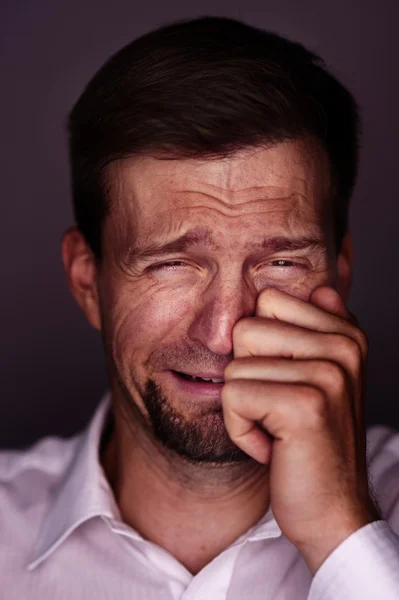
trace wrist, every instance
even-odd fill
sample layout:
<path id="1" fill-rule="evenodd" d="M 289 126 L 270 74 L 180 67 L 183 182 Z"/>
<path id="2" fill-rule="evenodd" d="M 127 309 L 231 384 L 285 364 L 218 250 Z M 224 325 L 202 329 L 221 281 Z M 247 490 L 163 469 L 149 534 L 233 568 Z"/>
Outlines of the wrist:
<path id="1" fill-rule="evenodd" d="M 313 576 L 332 552 L 351 535 L 363 527 L 382 518 L 374 506 L 374 510 L 362 512 L 354 518 L 345 518 L 343 515 L 337 524 L 337 522 L 329 524 L 325 522 L 321 524 L 312 526 L 312 530 L 308 541 L 295 544 L 305 561 L 309 569 Z"/>

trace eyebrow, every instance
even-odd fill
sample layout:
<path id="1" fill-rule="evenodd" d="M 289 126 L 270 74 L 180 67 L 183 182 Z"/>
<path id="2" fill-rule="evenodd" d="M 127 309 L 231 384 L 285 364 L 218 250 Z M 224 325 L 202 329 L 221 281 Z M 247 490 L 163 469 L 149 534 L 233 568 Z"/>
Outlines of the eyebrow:
<path id="1" fill-rule="evenodd" d="M 180 252 L 184 252 L 197 245 L 205 245 L 208 249 L 217 250 L 220 246 L 215 243 L 211 233 L 209 230 L 201 229 L 196 229 L 189 231 L 178 238 L 165 243 L 155 242 L 141 246 L 131 246 L 128 250 L 128 258 L 131 261 L 140 260 L 148 258 L 152 258 Z"/>
<path id="2" fill-rule="evenodd" d="M 255 245 L 255 248 L 277 253 L 277 252 L 296 251 L 311 248 L 325 248 L 326 244 L 322 239 L 315 236 L 304 236 L 289 238 L 291 237 L 279 236 L 268 236 L 259 244 Z M 250 244 L 246 244 L 246 249 L 252 249 L 254 246 Z"/>
<path id="3" fill-rule="evenodd" d="M 189 231 L 176 239 L 165 243 L 155 242 L 147 245 L 139 246 L 130 246 L 127 252 L 125 262 L 130 263 L 140 260 L 144 260 L 181 252 L 185 252 L 195 246 L 202 245 L 212 250 L 216 250 L 220 249 L 220 245 L 215 242 L 211 231 L 204 229 L 195 229 Z M 274 253 L 288 251 L 294 251 L 312 248 L 325 248 L 325 242 L 321 239 L 315 236 L 286 237 L 284 236 L 266 236 L 262 241 L 256 244 L 250 242 L 245 245 L 246 251 L 257 251 L 261 250 Z"/>

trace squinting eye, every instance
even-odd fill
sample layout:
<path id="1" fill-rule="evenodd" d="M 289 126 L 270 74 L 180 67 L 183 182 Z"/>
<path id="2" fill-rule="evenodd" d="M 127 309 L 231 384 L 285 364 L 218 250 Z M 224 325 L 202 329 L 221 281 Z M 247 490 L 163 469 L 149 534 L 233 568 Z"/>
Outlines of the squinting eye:
<path id="1" fill-rule="evenodd" d="M 280 267 L 289 267 L 298 266 L 298 263 L 296 263 L 292 261 L 282 259 L 278 259 L 278 260 L 273 261 L 269 264 Z"/>
<path id="2" fill-rule="evenodd" d="M 168 261 L 170 262 L 166 262 L 153 265 L 150 268 L 150 270 L 160 270 L 164 268 L 168 268 L 181 267 L 188 266 L 182 261 Z"/>

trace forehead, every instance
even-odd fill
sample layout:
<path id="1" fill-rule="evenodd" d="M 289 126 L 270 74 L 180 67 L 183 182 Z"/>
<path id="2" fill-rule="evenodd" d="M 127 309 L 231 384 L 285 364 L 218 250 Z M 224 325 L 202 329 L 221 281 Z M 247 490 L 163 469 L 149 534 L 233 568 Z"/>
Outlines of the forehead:
<path id="1" fill-rule="evenodd" d="M 306 221 L 315 224 L 320 223 L 326 211 L 330 185 L 328 159 L 320 145 L 314 141 L 291 141 L 277 144 L 269 148 L 252 148 L 243 150 L 225 158 L 209 159 L 162 160 L 151 157 L 129 158 L 113 163 L 110 173 L 112 205 L 111 214 L 123 228 L 133 226 L 140 237 L 158 233 L 160 235 L 189 229 L 193 220 L 199 225 L 211 218 L 216 229 L 225 225 L 237 231 L 251 223 L 258 225 L 263 216 L 281 225 L 283 229 L 291 227 L 295 221 Z"/>

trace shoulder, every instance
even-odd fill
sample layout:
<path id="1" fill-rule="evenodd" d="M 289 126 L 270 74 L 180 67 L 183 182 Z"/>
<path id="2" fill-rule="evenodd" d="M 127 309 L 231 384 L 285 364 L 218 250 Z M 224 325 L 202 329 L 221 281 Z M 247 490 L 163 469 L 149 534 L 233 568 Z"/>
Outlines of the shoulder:
<path id="1" fill-rule="evenodd" d="M 49 437 L 43 438 L 31 446 L 22 450 L 6 450 L 0 451 L 0 486 L 14 483 L 28 475 L 32 478 L 40 478 L 44 481 L 57 479 L 64 470 L 72 457 L 78 440 L 80 436 L 75 436 L 68 439 L 53 437 Z"/>
<path id="2" fill-rule="evenodd" d="M 69 439 L 50 437 L 42 439 L 29 448 L 22 450 L 0 451 L 0 556 L 3 548 L 7 548 L 7 554 L 15 552 L 20 558 L 25 557 L 32 546 L 44 517 L 49 509 L 56 486 L 65 474 L 72 459 L 80 436 L 76 436 Z"/>
<path id="3" fill-rule="evenodd" d="M 383 519 L 388 521 L 395 532 L 399 534 L 399 432 L 393 428 L 385 425 L 375 425 L 367 429 L 367 451 L 369 480 L 372 491 L 380 507 Z"/>
<path id="4" fill-rule="evenodd" d="M 367 454 L 370 465 L 373 469 L 375 471 L 385 470 L 388 464 L 393 464 L 399 460 L 399 431 L 387 425 L 373 425 L 367 429 Z"/>

